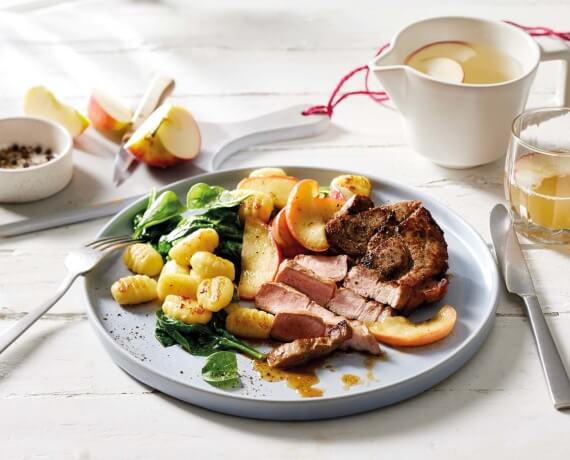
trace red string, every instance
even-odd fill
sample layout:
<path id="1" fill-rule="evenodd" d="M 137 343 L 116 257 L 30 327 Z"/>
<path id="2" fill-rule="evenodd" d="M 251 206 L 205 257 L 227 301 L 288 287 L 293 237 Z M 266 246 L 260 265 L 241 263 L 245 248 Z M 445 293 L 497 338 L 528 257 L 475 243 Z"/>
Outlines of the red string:
<path id="1" fill-rule="evenodd" d="M 366 95 L 378 103 L 382 103 L 390 99 L 385 91 L 370 91 L 368 81 L 370 72 L 370 68 L 366 65 L 354 69 L 341 78 L 335 87 L 326 105 L 318 105 L 309 107 L 302 112 L 303 115 L 325 115 L 332 117 L 335 107 L 346 98 L 356 95 Z M 503 21 L 527 32 L 532 36 L 551 36 L 566 41 L 570 41 L 570 32 L 560 32 L 544 26 L 526 26 L 510 21 Z M 358 73 L 365 71 L 364 76 L 364 90 L 359 90 L 340 93 L 341 90 L 345 83 Z M 379 49 L 375 55 L 377 57 L 389 46 L 388 42 Z"/>

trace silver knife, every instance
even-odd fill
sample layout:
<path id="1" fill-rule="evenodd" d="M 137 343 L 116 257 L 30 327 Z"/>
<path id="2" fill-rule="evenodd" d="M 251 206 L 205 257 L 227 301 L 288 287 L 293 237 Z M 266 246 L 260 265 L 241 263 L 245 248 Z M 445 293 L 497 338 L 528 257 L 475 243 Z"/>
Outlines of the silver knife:
<path id="1" fill-rule="evenodd" d="M 493 243 L 499 266 L 504 278 L 506 287 L 508 291 L 522 298 L 535 340 L 544 374 L 553 404 L 556 409 L 570 408 L 570 379 L 545 319 L 543 312 L 535 292 L 534 286 L 515 231 L 506 207 L 500 204 L 494 207 L 490 216 L 490 229 Z"/>
<path id="2" fill-rule="evenodd" d="M 134 113 L 129 127 L 122 138 L 122 143 L 118 153 L 115 159 L 113 175 L 113 182 L 115 186 L 119 186 L 134 170 L 138 164 L 137 159 L 125 149 L 124 145 L 137 128 L 144 122 L 157 107 L 161 105 L 164 101 L 172 92 L 176 82 L 171 78 L 166 76 L 158 75 L 152 79 Z"/>

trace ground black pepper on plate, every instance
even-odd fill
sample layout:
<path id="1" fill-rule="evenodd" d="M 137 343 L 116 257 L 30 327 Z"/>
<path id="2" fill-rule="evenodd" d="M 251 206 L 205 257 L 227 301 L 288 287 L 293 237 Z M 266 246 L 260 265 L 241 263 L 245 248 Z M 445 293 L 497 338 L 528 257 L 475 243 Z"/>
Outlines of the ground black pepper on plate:
<path id="1" fill-rule="evenodd" d="M 45 148 L 40 145 L 21 145 L 17 143 L 14 143 L 8 146 L 0 148 L 0 168 L 11 169 L 26 168 L 46 163 L 54 159 L 55 156 L 51 148 Z"/>

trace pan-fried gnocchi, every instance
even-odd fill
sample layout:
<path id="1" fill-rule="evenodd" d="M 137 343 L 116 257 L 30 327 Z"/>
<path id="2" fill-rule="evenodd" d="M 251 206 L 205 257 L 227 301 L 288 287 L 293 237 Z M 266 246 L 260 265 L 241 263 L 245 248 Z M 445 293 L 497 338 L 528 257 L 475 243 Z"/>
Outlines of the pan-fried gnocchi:
<path id="1" fill-rule="evenodd" d="M 123 260 L 128 269 L 137 274 L 146 275 L 150 277 L 158 275 L 161 271 L 164 265 L 162 256 L 150 244 L 138 243 L 127 247 L 123 254 Z"/>
<path id="2" fill-rule="evenodd" d="M 224 276 L 233 281 L 235 278 L 235 267 L 233 263 L 227 260 L 217 256 L 209 252 L 202 251 L 198 251 L 191 257 L 190 264 L 193 270 L 203 279 L 213 278 L 217 276 Z"/>
<path id="3" fill-rule="evenodd" d="M 192 257 L 196 252 L 201 251 L 213 252 L 217 247 L 219 243 L 219 236 L 215 229 L 208 228 L 203 228 L 196 231 L 184 238 L 173 246 L 168 253 L 169 257 L 174 260 L 179 264 L 184 266 L 188 266 Z"/>
<path id="4" fill-rule="evenodd" d="M 218 276 L 213 278 L 204 280 L 200 282 L 197 293 L 197 299 L 199 304 L 205 308 L 213 312 L 218 312 L 230 304 L 234 293 L 234 286 L 231 280 L 224 276 Z"/>
<path id="5" fill-rule="evenodd" d="M 274 207 L 274 202 L 272 197 L 267 193 L 261 191 L 249 190 L 243 190 L 250 194 L 240 205 L 238 212 L 238 214 L 242 222 L 244 222 L 246 218 L 250 217 L 259 219 L 266 223 L 269 221 Z"/>
<path id="6" fill-rule="evenodd" d="M 270 314 L 260 310 L 239 307 L 231 310 L 226 319 L 226 329 L 230 332 L 239 337 L 246 338 L 266 339 L 270 337 L 270 333 L 274 320 L 274 316 Z"/>
<path id="7" fill-rule="evenodd" d="M 113 297 L 116 302 L 122 305 L 133 305 L 148 302 L 154 300 L 157 296 L 157 282 L 153 279 L 145 275 L 133 275 L 121 278 L 114 283 L 111 288 L 111 292 Z"/>
<path id="8" fill-rule="evenodd" d="M 212 319 L 212 312 L 199 305 L 197 301 L 192 299 L 187 299 L 177 295 L 168 295 L 165 299 L 162 305 L 162 310 L 169 318 L 183 322 L 187 324 L 206 324 Z"/>
<path id="9" fill-rule="evenodd" d="M 191 298 L 195 299 L 198 287 L 202 279 L 193 271 L 188 273 L 170 272 L 165 273 L 164 269 L 159 278 L 157 288 L 157 295 L 160 300 L 164 300 L 169 294 L 178 295 L 187 298 Z"/>

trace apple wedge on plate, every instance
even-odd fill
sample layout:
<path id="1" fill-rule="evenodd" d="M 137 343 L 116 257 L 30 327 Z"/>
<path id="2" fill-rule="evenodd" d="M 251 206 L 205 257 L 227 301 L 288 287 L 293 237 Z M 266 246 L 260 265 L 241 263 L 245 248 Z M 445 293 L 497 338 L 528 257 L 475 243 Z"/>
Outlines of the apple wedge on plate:
<path id="1" fill-rule="evenodd" d="M 157 167 L 168 167 L 183 161 L 190 161 L 199 154 L 201 146 L 201 138 L 198 126 L 189 111 L 182 107 L 166 103 L 162 105 L 151 114 L 133 134 L 124 146 L 127 151 L 146 164 Z"/>
<path id="2" fill-rule="evenodd" d="M 259 219 L 251 218 L 247 218 L 244 227 L 243 242 L 241 258 L 242 266 L 238 289 L 239 296 L 243 299 L 254 299 L 262 284 L 272 281 L 278 269 L 282 258 L 280 250 L 271 233 L 270 227 Z"/>

